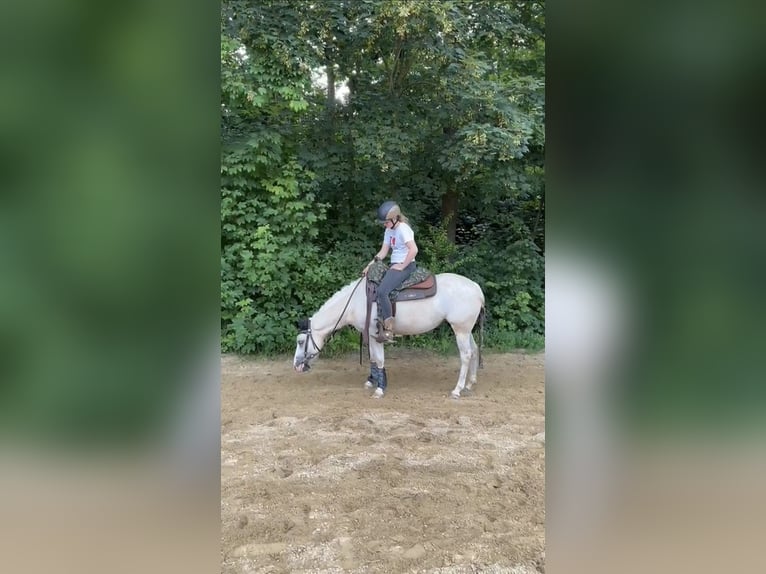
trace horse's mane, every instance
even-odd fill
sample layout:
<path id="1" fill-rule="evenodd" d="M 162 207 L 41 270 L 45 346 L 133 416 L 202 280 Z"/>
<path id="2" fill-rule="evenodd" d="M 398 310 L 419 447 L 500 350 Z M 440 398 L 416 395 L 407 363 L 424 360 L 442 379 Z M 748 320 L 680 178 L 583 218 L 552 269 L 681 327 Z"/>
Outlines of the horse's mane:
<path id="1" fill-rule="evenodd" d="M 359 279 L 356 279 L 342 288 L 330 297 L 320 308 L 314 316 L 319 315 L 327 311 L 340 302 L 344 304 L 348 300 L 355 285 L 358 283 Z"/>

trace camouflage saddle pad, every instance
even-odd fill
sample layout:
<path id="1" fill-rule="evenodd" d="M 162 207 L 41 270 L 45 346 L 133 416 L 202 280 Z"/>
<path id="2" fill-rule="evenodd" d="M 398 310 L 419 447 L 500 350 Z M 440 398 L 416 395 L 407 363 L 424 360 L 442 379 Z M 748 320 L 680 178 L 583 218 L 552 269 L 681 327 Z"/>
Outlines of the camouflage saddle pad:
<path id="1" fill-rule="evenodd" d="M 436 285 L 435 278 L 431 272 L 424 268 L 417 267 L 415 271 L 398 287 L 391 291 L 389 298 L 393 301 L 400 301 L 423 298 L 434 295 L 436 291 Z M 381 261 L 373 263 L 368 270 L 367 276 L 368 280 L 376 285 L 379 285 L 388 269 L 387 265 Z"/>

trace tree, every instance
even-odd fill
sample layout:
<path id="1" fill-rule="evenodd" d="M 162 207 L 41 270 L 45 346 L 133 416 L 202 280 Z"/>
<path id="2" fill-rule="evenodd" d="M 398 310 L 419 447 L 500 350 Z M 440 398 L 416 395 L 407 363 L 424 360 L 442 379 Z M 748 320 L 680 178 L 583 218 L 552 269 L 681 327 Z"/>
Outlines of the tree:
<path id="1" fill-rule="evenodd" d="M 324 216 L 322 205 L 316 205 L 313 189 L 313 173 L 297 162 L 295 124 L 309 106 L 304 96 L 309 88 L 305 67 L 294 51 L 297 46 L 285 32 L 290 32 L 289 22 L 275 22 L 267 4 L 254 7 L 244 2 L 223 2 L 221 51 L 222 69 L 222 196 L 221 203 L 222 225 L 221 287 L 222 295 L 222 343 L 224 347 L 243 352 L 273 349 L 274 344 L 284 338 L 288 329 L 289 307 L 297 315 L 304 302 L 293 290 L 307 263 L 318 256 L 318 249 L 311 241 L 317 237 L 317 224 Z M 255 21 L 264 27 L 260 34 L 253 34 L 250 26 Z"/>

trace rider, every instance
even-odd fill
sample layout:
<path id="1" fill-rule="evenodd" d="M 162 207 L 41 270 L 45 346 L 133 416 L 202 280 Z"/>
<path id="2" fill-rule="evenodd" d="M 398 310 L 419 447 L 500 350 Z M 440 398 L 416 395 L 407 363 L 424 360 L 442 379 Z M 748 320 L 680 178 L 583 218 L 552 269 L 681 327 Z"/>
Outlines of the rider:
<path id="1" fill-rule="evenodd" d="M 383 319 L 383 332 L 378 338 L 378 342 L 390 342 L 393 338 L 393 331 L 394 321 L 391 302 L 389 298 L 390 292 L 400 286 L 416 269 L 415 258 L 418 252 L 418 248 L 415 242 L 414 233 L 409 224 L 408 219 L 401 211 L 397 203 L 393 201 L 385 201 L 378 209 L 377 214 L 378 222 L 384 225 L 385 229 L 383 242 L 380 250 L 362 272 L 365 276 L 369 268 L 374 262 L 383 260 L 391 249 L 391 264 L 377 289 L 377 301 L 380 314 Z"/>

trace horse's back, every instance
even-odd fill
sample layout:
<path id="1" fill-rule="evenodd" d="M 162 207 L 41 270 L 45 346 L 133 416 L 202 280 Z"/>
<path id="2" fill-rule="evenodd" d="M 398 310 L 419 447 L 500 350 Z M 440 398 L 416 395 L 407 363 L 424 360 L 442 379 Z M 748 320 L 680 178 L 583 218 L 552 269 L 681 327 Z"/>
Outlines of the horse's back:
<path id="1" fill-rule="evenodd" d="M 437 285 L 437 289 L 445 288 L 452 293 L 459 294 L 470 297 L 475 297 L 480 301 L 482 306 L 484 305 L 484 295 L 480 286 L 472 280 L 462 275 L 451 273 L 441 273 L 436 275 Z"/>
<path id="2" fill-rule="evenodd" d="M 472 327 L 485 303 L 483 291 L 477 283 L 462 275 L 451 273 L 441 273 L 436 275 L 437 287 L 437 294 L 446 319 L 452 324 L 459 323 L 467 327 Z"/>

